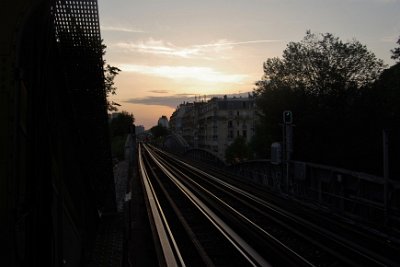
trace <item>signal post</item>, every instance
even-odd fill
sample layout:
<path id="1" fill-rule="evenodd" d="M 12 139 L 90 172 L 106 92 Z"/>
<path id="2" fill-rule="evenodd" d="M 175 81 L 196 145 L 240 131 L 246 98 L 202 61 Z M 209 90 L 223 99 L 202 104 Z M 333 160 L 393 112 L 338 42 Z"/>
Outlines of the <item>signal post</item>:
<path id="1" fill-rule="evenodd" d="M 286 190 L 288 194 L 290 189 L 289 182 L 289 161 L 291 160 L 293 152 L 293 115 L 292 111 L 288 110 L 284 110 L 286 111 L 283 111 L 283 123 L 282 127 L 283 133 L 283 155 L 284 169 L 287 169 L 284 171 L 285 175 L 286 185 Z"/>

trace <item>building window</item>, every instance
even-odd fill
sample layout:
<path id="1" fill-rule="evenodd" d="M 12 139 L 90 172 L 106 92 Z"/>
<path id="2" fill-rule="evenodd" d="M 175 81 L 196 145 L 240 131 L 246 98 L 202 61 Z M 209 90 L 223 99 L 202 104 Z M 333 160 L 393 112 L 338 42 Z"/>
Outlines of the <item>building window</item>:
<path id="1" fill-rule="evenodd" d="M 237 110 L 237 116 L 241 115 L 240 114 L 239 110 L 238 112 Z"/>
<path id="2" fill-rule="evenodd" d="M 233 125 L 232 121 L 228 121 L 228 128 L 232 128 L 233 126 Z"/>
<path id="3" fill-rule="evenodd" d="M 240 136 L 240 132 L 241 131 L 237 130 L 237 137 Z"/>
<path id="4" fill-rule="evenodd" d="M 243 137 L 247 138 L 247 130 L 243 130 L 242 133 L 243 133 Z"/>
<path id="5" fill-rule="evenodd" d="M 233 132 L 231 129 L 228 133 L 228 138 L 233 138 Z"/>

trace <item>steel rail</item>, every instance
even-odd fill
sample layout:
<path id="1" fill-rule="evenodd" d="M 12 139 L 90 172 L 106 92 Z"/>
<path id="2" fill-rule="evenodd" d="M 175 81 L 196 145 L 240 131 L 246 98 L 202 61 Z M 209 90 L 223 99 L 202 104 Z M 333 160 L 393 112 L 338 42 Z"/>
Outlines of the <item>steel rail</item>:
<path id="1" fill-rule="evenodd" d="M 366 259 L 373 263 L 377 266 L 387 266 L 388 262 L 393 263 L 388 259 L 384 258 L 380 255 L 373 252 L 374 251 L 367 250 L 361 246 L 353 242 L 349 242 L 346 238 L 344 238 L 308 221 L 307 221 L 300 217 L 292 214 L 258 197 L 253 195 L 246 191 L 228 183 L 218 178 L 179 159 L 159 149 L 155 148 L 156 150 L 178 162 L 180 164 L 202 175 L 207 177 L 213 181 L 239 194 L 244 196 L 254 202 L 284 217 L 289 220 L 296 222 L 297 224 L 301 223 L 305 227 L 313 230 L 311 231 L 317 232 L 327 238 L 331 241 Z M 322 247 L 333 254 L 338 255 L 337 253 L 328 247 L 323 244 L 317 243 Z M 299 234 L 304 237 L 300 232 Z"/>
<path id="2" fill-rule="evenodd" d="M 179 208 L 176 201 L 170 193 L 172 193 L 164 185 L 159 177 L 156 172 L 155 168 L 150 167 L 150 171 L 152 175 L 155 179 L 169 204 L 173 210 L 174 214 L 181 224 L 184 230 L 193 244 L 201 259 L 205 266 L 215 266 L 212 260 L 205 251 L 204 247 L 201 243 L 197 237 L 195 233 Z M 151 166 L 149 159 L 145 157 L 145 161 L 147 166 Z"/>
<path id="3" fill-rule="evenodd" d="M 155 227 L 157 233 L 152 233 L 157 235 L 162 251 L 162 255 L 158 255 L 164 260 L 166 266 L 186 266 L 178 248 L 163 211 L 161 207 L 144 165 L 141 150 L 141 146 L 139 146 L 139 164 L 140 174 L 147 198 L 147 202 L 149 206 L 149 212 L 152 214 L 148 216 L 153 219 L 153 224 Z"/>
<path id="4" fill-rule="evenodd" d="M 179 172 L 183 176 L 198 188 L 199 188 L 209 196 L 210 196 L 217 201 L 224 207 L 243 221 L 247 223 L 252 227 L 263 234 L 275 243 L 273 244 L 278 246 L 286 252 L 284 253 L 290 253 L 292 258 L 296 259 L 296 262 L 300 262 L 308 266 L 316 266 L 308 260 L 286 245 L 278 239 L 264 229 L 260 226 L 248 218 L 243 214 L 223 200 L 210 191 L 187 175 L 181 171 L 176 169 L 175 171 Z"/>
<path id="5" fill-rule="evenodd" d="M 244 240 L 234 231 L 202 201 L 190 190 L 171 173 L 156 157 L 145 145 L 144 147 L 150 156 L 157 165 L 164 173 L 187 197 L 196 207 L 227 239 L 248 261 L 251 265 L 256 266 L 270 266 L 272 265 L 268 262 L 261 256 Z"/>
<path id="6" fill-rule="evenodd" d="M 381 255 L 376 254 L 372 251 L 368 250 L 367 251 L 361 246 L 353 242 L 349 243 L 347 239 L 342 237 L 327 230 L 319 226 L 309 222 L 298 216 L 287 212 L 270 203 L 239 188 L 219 179 L 199 169 L 196 170 L 216 182 L 230 189 L 235 192 L 244 196 L 253 201 L 290 220 L 294 221 L 298 224 L 300 223 L 307 228 L 312 229 L 327 237 L 331 240 L 351 251 L 372 262 L 378 266 L 387 266 L 387 264 L 382 262 L 387 259 L 382 259 Z M 337 253 L 328 247 L 323 244 L 321 244 L 324 248 L 332 253 L 337 254 Z M 197 169 L 191 166 L 187 164 L 190 168 Z M 372 254 L 375 257 L 371 257 Z"/>

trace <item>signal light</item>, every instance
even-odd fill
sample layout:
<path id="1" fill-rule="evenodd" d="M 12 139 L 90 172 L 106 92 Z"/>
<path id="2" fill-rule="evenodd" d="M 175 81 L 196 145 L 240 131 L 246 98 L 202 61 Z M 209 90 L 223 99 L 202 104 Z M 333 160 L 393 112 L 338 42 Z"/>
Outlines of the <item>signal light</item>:
<path id="1" fill-rule="evenodd" d="M 293 123 L 293 119 L 292 112 L 288 110 L 286 111 L 284 111 L 283 114 L 283 121 L 285 124 L 289 124 Z"/>

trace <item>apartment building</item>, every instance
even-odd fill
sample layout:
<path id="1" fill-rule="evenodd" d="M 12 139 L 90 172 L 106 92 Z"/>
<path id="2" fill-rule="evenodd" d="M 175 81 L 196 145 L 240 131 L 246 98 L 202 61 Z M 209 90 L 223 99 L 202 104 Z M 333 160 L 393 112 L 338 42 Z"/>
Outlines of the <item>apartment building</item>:
<path id="1" fill-rule="evenodd" d="M 222 98 L 213 98 L 205 102 L 184 103 L 180 105 L 171 117 L 171 127 L 175 133 L 182 135 L 191 147 L 205 149 L 209 151 L 223 159 L 225 158 L 225 150 L 233 141 L 238 136 L 243 136 L 248 143 L 255 133 L 256 110 L 254 97 L 250 94 L 246 97 L 234 97 L 230 98 L 226 96 Z"/>
<path id="2" fill-rule="evenodd" d="M 159 119 L 157 124 L 166 128 L 169 128 L 169 123 L 168 118 L 164 115 L 162 115 Z"/>

